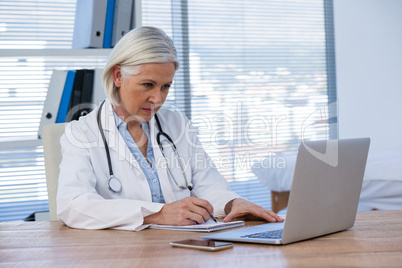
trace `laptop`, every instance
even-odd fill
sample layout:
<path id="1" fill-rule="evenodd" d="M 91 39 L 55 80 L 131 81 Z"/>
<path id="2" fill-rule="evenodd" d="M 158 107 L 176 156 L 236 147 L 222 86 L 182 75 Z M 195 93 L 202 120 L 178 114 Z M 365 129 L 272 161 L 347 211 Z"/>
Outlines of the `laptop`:
<path id="1" fill-rule="evenodd" d="M 351 228 L 354 225 L 370 143 L 370 138 L 354 139 L 302 142 L 299 147 L 285 221 L 280 223 L 269 223 L 256 226 L 208 235 L 201 237 L 207 239 L 240 242 L 268 244 L 286 244 L 308 239 Z"/>

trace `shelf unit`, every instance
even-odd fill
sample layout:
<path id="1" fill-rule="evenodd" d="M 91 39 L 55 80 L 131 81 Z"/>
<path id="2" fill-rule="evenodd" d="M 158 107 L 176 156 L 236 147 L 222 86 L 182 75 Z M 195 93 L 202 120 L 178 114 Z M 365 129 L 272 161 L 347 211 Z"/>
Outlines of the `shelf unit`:
<path id="1" fill-rule="evenodd" d="M 0 58 L 16 58 L 20 59 L 37 58 L 57 58 L 74 57 L 97 58 L 107 58 L 112 50 L 110 49 L 0 49 Z M 43 142 L 39 139 L 34 137 L 29 137 L 31 138 L 23 139 L 19 138 L 19 139 L 7 141 L 0 141 L 0 150 L 5 149 L 19 148 L 41 146 Z"/>
<path id="2" fill-rule="evenodd" d="M 0 58 L 23 58 L 44 57 L 86 57 L 107 57 L 110 53 L 111 49 L 2 49 L 0 52 Z"/>

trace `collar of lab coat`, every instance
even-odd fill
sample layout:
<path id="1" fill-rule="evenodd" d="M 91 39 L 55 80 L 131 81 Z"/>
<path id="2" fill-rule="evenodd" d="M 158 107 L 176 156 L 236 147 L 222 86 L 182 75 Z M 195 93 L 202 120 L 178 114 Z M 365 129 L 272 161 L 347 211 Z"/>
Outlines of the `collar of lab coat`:
<path id="1" fill-rule="evenodd" d="M 134 167 L 142 172 L 142 170 L 139 165 L 137 161 L 132 154 L 118 130 L 115 122 L 113 113 L 113 109 L 112 105 L 107 98 L 101 112 L 101 118 L 102 126 L 109 149 L 115 151 L 121 159 L 124 159 L 130 163 Z M 156 137 L 156 131 L 158 131 L 156 124 L 154 116 L 151 120 L 149 125 L 150 129 L 151 142 L 153 147 L 155 159 L 155 163 L 157 166 L 157 170 L 162 190 L 166 203 L 170 203 L 177 200 L 174 194 L 170 184 L 168 174 L 166 168 L 163 168 L 165 160 L 157 144 Z"/>

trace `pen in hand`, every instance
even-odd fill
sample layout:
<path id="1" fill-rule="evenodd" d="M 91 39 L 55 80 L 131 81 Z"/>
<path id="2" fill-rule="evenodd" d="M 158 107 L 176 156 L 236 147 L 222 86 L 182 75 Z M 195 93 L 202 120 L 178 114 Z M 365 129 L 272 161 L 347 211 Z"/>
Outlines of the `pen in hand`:
<path id="1" fill-rule="evenodd" d="M 192 187 L 193 186 L 188 186 L 188 188 L 190 192 L 194 197 L 199 198 L 199 196 L 197 195 Z M 217 221 L 213 215 L 210 215 L 211 219 L 217 223 Z"/>

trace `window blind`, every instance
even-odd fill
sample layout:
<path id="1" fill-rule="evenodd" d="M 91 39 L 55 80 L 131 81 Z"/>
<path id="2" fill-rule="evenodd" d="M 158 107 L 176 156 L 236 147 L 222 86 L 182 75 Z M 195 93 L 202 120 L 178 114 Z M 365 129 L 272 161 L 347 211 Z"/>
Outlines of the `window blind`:
<path id="1" fill-rule="evenodd" d="M 337 127 L 331 127 L 330 122 L 336 122 L 336 101 L 331 1 L 314 0 L 248 1 L 142 0 L 142 13 L 143 25 L 154 25 L 162 28 L 173 38 L 178 50 L 181 65 L 166 104 L 177 106 L 191 119 L 206 150 L 234 190 L 250 200 L 266 207 L 270 207 L 269 192 L 252 173 L 251 164 L 266 157 L 295 153 L 298 142 L 302 139 L 324 139 L 337 136 Z M 0 146 L 0 221 L 23 219 L 35 211 L 48 210 L 42 146 L 24 145 L 26 140 L 36 139 L 41 115 L 52 69 L 74 69 L 104 67 L 105 57 L 64 57 L 48 56 L 45 51 L 38 56 L 31 50 L 71 49 L 76 0 L 47 1 L 43 0 L 26 1 L 22 0 L 0 1 Z M 28 56 L 18 56 L 18 49 L 31 51 Z M 10 140 L 15 146 L 6 145 Z"/>
<path id="2" fill-rule="evenodd" d="M 178 49 L 180 61 L 189 63 L 181 66 L 182 70 L 176 75 L 173 90 L 169 94 L 166 105 L 173 105 L 179 108 L 187 115 L 198 130 L 200 139 L 205 149 L 234 190 L 250 200 L 270 209 L 270 199 L 269 190 L 265 188 L 252 172 L 252 164 L 267 158 L 280 159 L 280 155 L 296 153 L 298 144 L 303 140 L 325 139 L 337 137 L 337 127 L 330 127 L 329 117 L 336 123 L 336 101 L 332 21 L 332 1 L 314 0 L 270 0 L 260 1 L 220 0 L 178 0 L 164 1 L 142 0 L 143 24 L 161 27 L 172 37 Z M 275 161 L 271 161 L 272 165 L 267 168 L 275 168 Z"/>
<path id="3" fill-rule="evenodd" d="M 0 137 L 0 221 L 21 220 L 36 211 L 48 211 L 47 193 L 42 146 L 38 146 L 35 142 L 31 144 L 25 141 L 35 141 L 38 136 L 38 129 L 49 82 L 53 69 L 64 70 L 91 68 L 102 68 L 105 63 L 105 57 L 62 56 L 64 50 L 60 50 L 60 56 L 48 56 L 46 51 L 50 49 L 71 49 L 73 33 L 76 0 L 47 1 L 43 0 L 27 1 L 20 0 L 0 1 Z"/>

